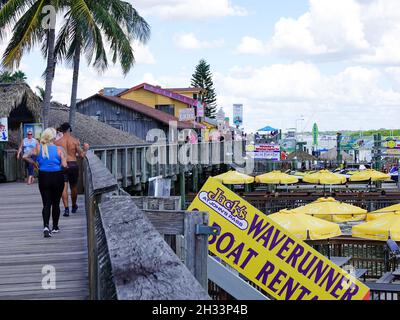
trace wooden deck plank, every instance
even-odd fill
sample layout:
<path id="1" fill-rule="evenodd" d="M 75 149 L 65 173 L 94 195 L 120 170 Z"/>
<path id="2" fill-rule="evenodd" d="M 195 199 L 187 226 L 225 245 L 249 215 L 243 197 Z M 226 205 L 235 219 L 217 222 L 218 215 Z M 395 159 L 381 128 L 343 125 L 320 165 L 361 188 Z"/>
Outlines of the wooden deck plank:
<path id="1" fill-rule="evenodd" d="M 79 209 L 76 214 L 72 214 L 68 217 L 60 216 L 60 233 L 56 234 L 51 238 L 47 239 L 43 238 L 41 213 L 42 207 L 41 199 L 37 184 L 31 186 L 21 183 L 0 184 L 0 299 L 58 299 L 79 300 L 88 298 L 88 266 L 86 228 L 86 216 L 84 210 L 84 197 L 80 196 L 78 202 Z M 54 266 L 56 273 L 56 290 L 46 290 L 42 288 L 42 268 L 46 265 Z"/>

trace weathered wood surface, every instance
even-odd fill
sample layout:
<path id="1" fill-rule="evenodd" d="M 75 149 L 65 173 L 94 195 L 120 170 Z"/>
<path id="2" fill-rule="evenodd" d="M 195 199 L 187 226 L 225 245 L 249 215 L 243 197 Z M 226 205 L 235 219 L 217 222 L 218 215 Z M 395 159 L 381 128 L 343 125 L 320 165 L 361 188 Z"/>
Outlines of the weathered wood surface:
<path id="1" fill-rule="evenodd" d="M 72 214 L 67 218 L 61 216 L 59 225 L 61 232 L 48 239 L 43 238 L 42 216 L 41 215 L 42 205 L 37 183 L 31 186 L 21 183 L 0 184 L 0 299 L 88 299 L 88 277 L 87 273 L 88 265 L 86 241 L 86 222 L 85 207 L 81 196 L 78 201 L 79 209 L 77 214 Z M 42 268 L 46 265 L 51 265 L 55 267 L 56 275 L 56 290 L 43 290 L 42 285 Z"/>
<path id="2" fill-rule="evenodd" d="M 103 200 L 99 208 L 109 253 L 117 296 L 118 300 L 206 300 L 210 299 L 207 293 L 169 247 L 143 212 L 135 206 L 133 200 L 128 197 L 110 197 Z"/>
<path id="3" fill-rule="evenodd" d="M 114 177 L 109 171 L 105 169 L 104 165 L 100 159 L 90 150 L 87 154 L 86 158 L 90 169 L 90 173 L 92 178 L 91 180 L 90 191 L 99 193 L 100 192 L 105 192 L 111 190 L 118 190 L 118 185 L 117 181 Z"/>

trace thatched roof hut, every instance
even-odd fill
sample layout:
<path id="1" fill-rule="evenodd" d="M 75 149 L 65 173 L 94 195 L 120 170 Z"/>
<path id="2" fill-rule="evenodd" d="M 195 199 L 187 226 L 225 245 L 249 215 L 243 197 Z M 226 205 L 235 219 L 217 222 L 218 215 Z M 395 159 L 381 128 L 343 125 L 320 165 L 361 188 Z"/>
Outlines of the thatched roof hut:
<path id="1" fill-rule="evenodd" d="M 40 122 L 41 116 L 42 104 L 40 99 L 31 89 L 26 83 L 19 83 L 15 84 L 0 84 L 0 117 L 8 117 L 9 139 L 8 147 L 14 148 L 19 145 L 20 135 L 20 127 L 21 123 L 36 123 Z M 91 146 L 112 145 L 121 145 L 144 144 L 145 142 L 135 136 L 112 127 L 83 114 L 76 113 L 76 127 L 73 134 L 83 142 L 88 142 Z M 55 127 L 60 126 L 63 122 L 67 122 L 69 117 L 69 107 L 56 103 L 52 103 L 49 115 L 49 125 Z"/>
<path id="2" fill-rule="evenodd" d="M 304 151 L 297 151 L 288 155 L 287 160 L 293 160 L 295 159 L 301 161 L 313 161 L 317 160 L 317 158 L 311 155 Z"/>
<path id="3" fill-rule="evenodd" d="M 6 84 L 0 83 L 0 117 L 9 117 L 9 128 L 18 128 L 21 122 L 39 122 L 41 115 L 41 102 L 40 100 L 27 84 L 23 83 Z"/>
<path id="4" fill-rule="evenodd" d="M 320 159 L 323 160 L 332 161 L 336 161 L 337 157 L 337 152 L 336 148 L 333 148 L 328 151 L 320 155 Z M 353 161 L 353 157 L 347 153 L 343 151 L 341 151 L 342 160 L 345 161 Z"/>

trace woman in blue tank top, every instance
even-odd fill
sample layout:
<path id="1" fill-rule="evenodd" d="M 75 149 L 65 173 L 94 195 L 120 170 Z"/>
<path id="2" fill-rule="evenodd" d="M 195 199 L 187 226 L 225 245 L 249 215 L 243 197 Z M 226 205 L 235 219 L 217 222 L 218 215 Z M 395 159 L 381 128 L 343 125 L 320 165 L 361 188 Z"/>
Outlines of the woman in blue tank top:
<path id="1" fill-rule="evenodd" d="M 35 165 L 39 170 L 39 189 L 41 194 L 43 205 L 42 215 L 44 228 L 43 232 L 45 237 L 51 237 L 52 234 L 59 232 L 59 228 L 58 224 L 60 215 L 60 201 L 64 186 L 63 168 L 67 167 L 66 157 L 63 149 L 54 145 L 53 143 L 56 137 L 56 130 L 53 128 L 47 128 L 42 134 L 40 142 L 33 150 L 24 156 L 25 160 Z M 50 213 L 52 217 L 53 227 L 51 231 L 49 227 Z M 37 156 L 37 163 L 31 159 L 32 154 Z"/>
<path id="2" fill-rule="evenodd" d="M 37 146 L 38 142 L 34 137 L 33 139 L 33 134 L 32 130 L 28 130 L 27 135 L 27 137 L 22 140 L 18 150 L 17 159 L 21 159 L 21 154 L 24 155 L 32 151 Z M 26 165 L 27 179 L 27 184 L 30 185 L 34 182 L 34 166 L 31 162 L 25 161 Z M 32 160 L 35 161 L 35 157 L 36 156 L 32 155 Z"/>

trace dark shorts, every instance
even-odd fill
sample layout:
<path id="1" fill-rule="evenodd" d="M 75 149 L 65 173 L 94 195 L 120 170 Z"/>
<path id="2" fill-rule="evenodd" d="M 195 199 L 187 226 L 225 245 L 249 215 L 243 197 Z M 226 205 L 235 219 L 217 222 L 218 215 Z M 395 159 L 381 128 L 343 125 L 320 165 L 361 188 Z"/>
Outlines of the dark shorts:
<path id="1" fill-rule="evenodd" d="M 26 170 L 28 176 L 33 176 L 34 174 L 34 165 L 28 162 L 25 162 Z M 36 161 L 36 156 L 32 155 L 31 158 L 34 161 Z"/>
<path id="2" fill-rule="evenodd" d="M 68 163 L 67 161 L 68 167 L 65 173 L 64 174 L 64 182 L 68 182 L 70 185 L 71 186 L 76 186 L 78 182 L 79 176 L 79 167 L 76 161 L 69 161 Z"/>

